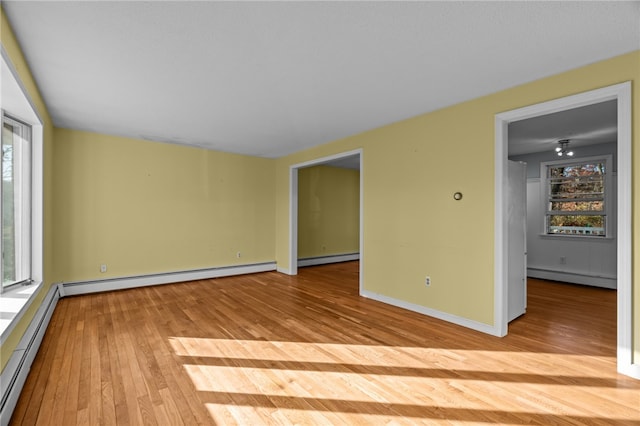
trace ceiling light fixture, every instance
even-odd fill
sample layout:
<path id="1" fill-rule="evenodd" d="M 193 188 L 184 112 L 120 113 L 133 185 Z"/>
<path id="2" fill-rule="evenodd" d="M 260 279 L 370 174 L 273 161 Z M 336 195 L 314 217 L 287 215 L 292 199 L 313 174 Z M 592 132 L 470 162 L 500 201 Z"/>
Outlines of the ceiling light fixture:
<path id="1" fill-rule="evenodd" d="M 570 140 L 568 139 L 564 139 L 558 141 L 559 146 L 555 148 L 555 150 L 558 156 L 573 156 L 574 152 L 568 148 L 568 147 Z"/>

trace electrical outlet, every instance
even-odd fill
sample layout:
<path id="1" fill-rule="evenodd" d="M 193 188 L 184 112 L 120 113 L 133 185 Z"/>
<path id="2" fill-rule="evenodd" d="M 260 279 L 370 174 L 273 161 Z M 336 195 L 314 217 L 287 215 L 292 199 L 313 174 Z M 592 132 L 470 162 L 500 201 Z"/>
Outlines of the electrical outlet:
<path id="1" fill-rule="evenodd" d="M 106 273 L 107 271 L 107 265 L 105 264 L 101 264 L 100 267 L 100 272 L 102 273 Z"/>
<path id="2" fill-rule="evenodd" d="M 430 286 L 431 284 L 431 280 L 430 276 L 426 276 L 425 281 L 425 286 Z"/>
<path id="3" fill-rule="evenodd" d="M 565 263 L 566 265 L 566 257 L 562 256 L 560 258 L 560 264 L 564 265 Z"/>
<path id="4" fill-rule="evenodd" d="M 241 257 L 241 253 L 239 250 L 236 255 L 238 259 L 239 258 Z"/>

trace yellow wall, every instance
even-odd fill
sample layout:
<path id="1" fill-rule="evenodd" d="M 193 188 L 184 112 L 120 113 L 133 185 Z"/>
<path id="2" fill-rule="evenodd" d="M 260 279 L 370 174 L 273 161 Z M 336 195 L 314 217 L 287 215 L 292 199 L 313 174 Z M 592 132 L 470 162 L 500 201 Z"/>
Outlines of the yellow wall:
<path id="1" fill-rule="evenodd" d="M 53 167 L 53 127 L 51 119 L 35 82 L 3 10 L 0 5 L 0 42 L 16 72 L 32 103 L 43 122 L 44 201 L 44 254 L 44 283 L 31 306 L 2 345 L 0 349 L 0 370 L 4 369 L 9 358 L 25 331 L 51 285 L 54 265 L 53 256 L 53 248 L 52 205 L 53 181 L 52 177 Z"/>
<path id="2" fill-rule="evenodd" d="M 279 268 L 288 269 L 288 170 L 290 165 L 359 148 L 363 150 L 364 247 L 362 252 L 364 289 L 370 291 L 486 324 L 493 325 L 494 275 L 494 114 L 631 80 L 633 84 L 634 129 L 640 125 L 640 51 L 634 52 L 493 94 L 307 150 L 279 159 L 276 172 L 277 245 L 276 252 Z M 636 359 L 640 358 L 640 251 L 634 251 L 634 324 Z M 634 173 L 634 223 L 640 223 L 640 173 Z M 640 171 L 640 150 L 633 150 L 633 168 Z M 462 191 L 465 197 L 459 203 L 453 200 L 452 193 Z M 424 287 L 424 275 L 431 275 L 432 287 Z M 640 146 L 639 133 L 634 131 L 633 146 Z M 640 241 L 640 226 L 634 228 L 634 241 Z"/>
<path id="3" fill-rule="evenodd" d="M 58 280 L 68 282 L 271 261 L 275 260 L 274 247 L 274 160 L 218 152 L 197 148 L 104 135 L 75 130 L 55 129 L 55 230 L 56 276 Z M 100 273 L 100 264 L 107 264 L 107 273 Z"/>
<path id="4" fill-rule="evenodd" d="M 298 258 L 306 258 L 351 253 L 358 253 L 359 246 L 359 171 L 322 165 L 299 169 L 298 180 Z"/>

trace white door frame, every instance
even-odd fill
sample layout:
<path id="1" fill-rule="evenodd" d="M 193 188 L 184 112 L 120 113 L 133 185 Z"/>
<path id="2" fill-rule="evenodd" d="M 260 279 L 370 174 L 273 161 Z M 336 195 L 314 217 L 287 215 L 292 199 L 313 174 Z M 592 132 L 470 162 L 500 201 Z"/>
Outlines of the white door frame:
<path id="1" fill-rule="evenodd" d="M 296 164 L 290 166 L 289 177 L 289 269 L 280 271 L 292 275 L 297 275 L 298 263 L 298 174 L 299 168 L 314 166 L 324 164 L 342 158 L 358 155 L 360 164 L 360 178 L 359 183 L 360 187 L 359 212 L 359 254 L 360 258 L 359 269 L 359 293 L 362 294 L 363 286 L 363 191 L 363 149 L 354 150 L 311 160 Z"/>
<path id="2" fill-rule="evenodd" d="M 507 306 L 507 231 L 506 208 L 508 133 L 508 124 L 512 122 L 611 100 L 617 100 L 617 124 L 618 128 L 617 155 L 618 166 L 617 229 L 617 364 L 619 373 L 640 379 L 640 364 L 633 362 L 632 335 L 633 331 L 632 312 L 632 210 L 631 111 L 631 82 L 618 84 L 497 114 L 495 118 L 495 260 L 494 270 L 495 276 L 494 301 L 494 334 L 498 336 L 506 336 L 508 327 Z"/>

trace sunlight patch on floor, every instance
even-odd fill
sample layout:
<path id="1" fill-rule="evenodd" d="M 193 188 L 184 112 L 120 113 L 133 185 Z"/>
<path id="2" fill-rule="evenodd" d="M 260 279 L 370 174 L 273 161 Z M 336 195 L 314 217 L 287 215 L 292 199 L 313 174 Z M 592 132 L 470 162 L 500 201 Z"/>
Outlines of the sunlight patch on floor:
<path id="1" fill-rule="evenodd" d="M 612 359 L 608 357 L 550 353 L 536 353 L 534 358 L 530 352 L 498 351 L 411 347 L 295 342 L 242 340 L 172 337 L 169 341 L 177 355 L 182 356 L 241 359 L 252 360 L 291 361 L 313 363 L 340 363 L 376 366 L 387 366 L 411 368 L 424 368 L 426 363 L 431 368 L 443 368 L 463 371 L 468 370 L 507 373 L 521 372 L 525 366 L 529 373 L 550 374 L 561 376 L 602 377 L 601 369 L 596 368 L 602 361 Z M 563 369 L 553 368 L 562 363 Z M 567 370 L 567 365 L 576 367 Z"/>
<path id="2" fill-rule="evenodd" d="M 325 411 L 313 411 L 301 409 L 242 406 L 231 406 L 223 404 L 206 403 L 210 415 L 216 424 L 221 425 L 242 424 L 240 425 L 262 424 L 297 425 L 338 425 L 342 424 L 355 425 L 385 425 L 389 426 L 400 425 L 407 425 L 407 418 L 398 418 L 394 414 L 346 413 L 335 414 Z M 429 419 L 428 424 L 433 424 L 433 420 Z M 425 424 L 413 422 L 409 424 Z M 413 417 L 417 419 L 422 419 L 418 416 Z"/>
<path id="3" fill-rule="evenodd" d="M 270 398 L 279 397 L 311 398 L 319 400 L 335 400 L 365 403 L 412 405 L 448 408 L 483 409 L 495 398 L 506 401 L 513 399 L 515 407 L 556 412 L 566 415 L 579 416 L 585 412 L 583 406 L 572 407 L 566 402 L 585 394 L 600 394 L 600 409 L 608 405 L 610 414 L 615 411 L 618 399 L 630 401 L 638 397 L 637 389 L 615 389 L 607 396 L 608 389 L 578 386 L 520 383 L 500 383 L 498 389 L 490 395 L 485 394 L 487 380 L 470 380 L 450 378 L 416 377 L 385 375 L 376 375 L 373 381 L 368 374 L 337 372 L 255 368 L 194 365 L 183 365 L 198 391 L 220 394 L 266 395 Z"/>
<path id="4" fill-rule="evenodd" d="M 474 415 L 483 418 L 505 416 L 520 424 L 532 420 L 544 424 L 556 421 L 558 416 L 570 422 L 578 422 L 591 418 L 601 421 L 640 421 L 640 411 L 623 407 L 634 407 L 638 397 L 637 388 L 618 386 L 615 373 L 603 373 L 600 367 L 608 358 L 565 354 L 341 344 L 172 337 L 169 341 L 177 356 L 184 357 L 183 367 L 202 397 L 215 421 L 222 424 L 244 418 L 249 423 L 270 420 L 282 416 L 289 423 L 300 417 L 300 423 L 330 423 L 331 413 L 347 413 L 356 423 L 381 421 L 393 423 L 393 418 L 451 418 L 461 422 L 474 421 Z M 598 403 L 586 410 L 583 403 L 572 403 L 585 398 L 597 399 Z"/>

